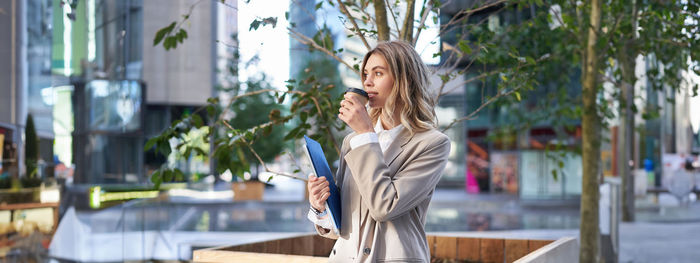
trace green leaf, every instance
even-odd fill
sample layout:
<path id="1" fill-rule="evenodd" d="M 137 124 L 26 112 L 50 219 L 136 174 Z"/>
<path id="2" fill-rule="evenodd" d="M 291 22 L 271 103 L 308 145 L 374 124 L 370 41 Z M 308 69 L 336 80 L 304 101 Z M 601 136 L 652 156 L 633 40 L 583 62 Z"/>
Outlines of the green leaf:
<path id="1" fill-rule="evenodd" d="M 150 180 L 154 184 L 161 180 L 161 169 L 157 170 L 151 175 Z"/>
<path id="2" fill-rule="evenodd" d="M 554 170 L 551 170 L 552 175 L 555 181 L 559 180 L 558 179 L 558 174 L 557 170 L 553 169 Z"/>
<path id="3" fill-rule="evenodd" d="M 301 130 L 301 126 L 297 126 L 299 127 L 296 127 L 287 133 L 287 134 L 284 138 L 284 140 L 289 140 L 295 138 L 297 134 Z"/>
<path id="4" fill-rule="evenodd" d="M 169 143 L 168 140 L 164 140 L 158 143 L 158 149 L 162 155 L 166 156 L 167 158 L 171 152 L 171 148 Z"/>
<path id="5" fill-rule="evenodd" d="M 156 143 L 159 139 L 159 137 L 157 136 L 148 140 L 145 145 L 144 150 L 145 151 L 146 151 L 152 148 Z"/>
<path id="6" fill-rule="evenodd" d="M 521 101 L 521 96 L 519 92 L 517 91 L 515 91 L 514 94 L 516 97 L 517 101 Z"/>
<path id="7" fill-rule="evenodd" d="M 203 125 L 203 121 L 201 117 L 197 114 L 192 114 L 191 117 L 193 124 L 196 128 L 201 128 Z"/>
<path id="8" fill-rule="evenodd" d="M 261 23 L 259 20 L 253 20 L 255 21 L 251 22 L 249 29 L 249 31 L 256 30 L 257 30 Z"/>
<path id="9" fill-rule="evenodd" d="M 254 140 L 254 134 L 250 132 L 246 132 L 244 136 L 245 136 L 246 140 L 250 141 L 249 142 Z"/>
<path id="10" fill-rule="evenodd" d="M 174 176 L 174 175 L 172 171 L 173 170 L 167 169 L 163 172 L 163 182 L 171 182 Z"/>
<path id="11" fill-rule="evenodd" d="M 300 118 L 302 122 L 306 122 L 306 121 L 308 117 L 308 113 L 304 111 L 303 110 L 300 114 Z"/>
<path id="12" fill-rule="evenodd" d="M 206 110 L 208 114 L 208 115 L 213 117 L 214 116 L 216 111 L 213 105 L 208 105 L 206 108 Z"/>
<path id="13" fill-rule="evenodd" d="M 317 10 L 321 8 L 323 3 L 324 2 L 320 2 L 315 5 L 315 10 Z"/>
<path id="14" fill-rule="evenodd" d="M 443 83 L 445 83 L 449 82 L 450 78 L 450 75 L 448 74 L 442 74 L 444 75 L 439 75 L 440 78 Z"/>
<path id="15" fill-rule="evenodd" d="M 532 57 L 526 56 L 525 58 L 528 64 L 535 64 L 536 62 Z"/>
<path id="16" fill-rule="evenodd" d="M 180 32 L 182 39 L 187 39 L 188 37 L 187 31 L 183 29 L 180 29 Z"/>
<path id="17" fill-rule="evenodd" d="M 154 39 L 153 44 L 155 46 L 162 41 L 164 37 L 172 31 L 176 24 L 176 22 L 172 22 L 170 25 L 163 28 L 159 30 L 156 34 Z"/>
<path id="18" fill-rule="evenodd" d="M 174 180 L 177 181 L 184 181 L 185 179 L 184 173 L 179 169 L 176 168 L 173 170 L 174 174 Z"/>
<path id="19" fill-rule="evenodd" d="M 461 39 L 458 43 L 458 47 L 460 50 L 462 52 L 467 55 L 469 55 L 472 53 L 472 49 L 471 48 L 467 43 L 466 41 L 462 40 Z"/>

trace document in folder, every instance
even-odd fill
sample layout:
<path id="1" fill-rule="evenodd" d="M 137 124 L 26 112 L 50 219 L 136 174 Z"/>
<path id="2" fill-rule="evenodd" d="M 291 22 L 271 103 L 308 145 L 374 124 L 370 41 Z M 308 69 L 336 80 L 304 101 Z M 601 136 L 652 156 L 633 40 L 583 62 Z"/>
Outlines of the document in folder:
<path id="1" fill-rule="evenodd" d="M 326 177 L 326 179 L 329 183 L 330 195 L 326 202 L 326 208 L 331 218 L 335 228 L 331 230 L 337 234 L 338 234 L 341 226 L 341 207 L 340 192 L 336 185 L 334 178 L 320 144 L 307 136 L 304 136 L 305 141 L 305 145 L 304 147 L 310 162 L 312 164 L 315 175 L 320 178 L 321 176 Z"/>

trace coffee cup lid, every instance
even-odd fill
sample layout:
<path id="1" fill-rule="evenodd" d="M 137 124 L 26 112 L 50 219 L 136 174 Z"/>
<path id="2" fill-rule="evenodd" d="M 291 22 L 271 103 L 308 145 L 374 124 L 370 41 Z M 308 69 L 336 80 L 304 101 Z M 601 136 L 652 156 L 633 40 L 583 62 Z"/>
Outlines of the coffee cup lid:
<path id="1" fill-rule="evenodd" d="M 369 99 L 368 93 L 365 91 L 361 89 L 355 88 L 347 88 L 345 92 L 345 93 L 350 92 L 352 92 L 360 95 L 368 99 Z"/>

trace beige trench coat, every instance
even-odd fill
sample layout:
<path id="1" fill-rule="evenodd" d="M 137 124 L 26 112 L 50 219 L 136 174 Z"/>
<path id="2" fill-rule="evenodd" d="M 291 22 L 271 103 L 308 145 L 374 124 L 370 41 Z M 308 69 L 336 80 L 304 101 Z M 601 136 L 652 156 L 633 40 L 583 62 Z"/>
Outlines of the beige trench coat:
<path id="1" fill-rule="evenodd" d="M 378 143 L 371 143 L 350 150 L 349 141 L 355 134 L 348 135 L 343 141 L 340 164 L 335 180 L 341 192 L 342 214 L 340 236 L 316 225 L 316 230 L 320 235 L 337 240 L 329 257 L 329 262 L 429 262 L 430 254 L 424 229 L 426 214 L 432 195 L 446 165 L 450 148 L 450 142 L 447 136 L 435 129 L 410 135 L 408 129 L 404 128 L 383 154 Z"/>

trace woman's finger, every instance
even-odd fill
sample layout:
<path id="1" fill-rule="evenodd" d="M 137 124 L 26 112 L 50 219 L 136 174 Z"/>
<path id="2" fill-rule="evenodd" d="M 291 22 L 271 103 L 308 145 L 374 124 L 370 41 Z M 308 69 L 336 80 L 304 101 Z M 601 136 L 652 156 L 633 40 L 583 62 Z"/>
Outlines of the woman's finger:
<path id="1" fill-rule="evenodd" d="M 328 186 L 329 185 L 327 181 L 325 181 L 313 186 L 311 190 L 313 194 L 319 193 L 324 191 L 324 189 L 329 189 Z"/>
<path id="2" fill-rule="evenodd" d="M 356 99 L 354 95 L 345 94 L 344 96 L 344 100 L 348 102 L 353 105 L 356 103 L 355 99 Z"/>

